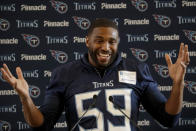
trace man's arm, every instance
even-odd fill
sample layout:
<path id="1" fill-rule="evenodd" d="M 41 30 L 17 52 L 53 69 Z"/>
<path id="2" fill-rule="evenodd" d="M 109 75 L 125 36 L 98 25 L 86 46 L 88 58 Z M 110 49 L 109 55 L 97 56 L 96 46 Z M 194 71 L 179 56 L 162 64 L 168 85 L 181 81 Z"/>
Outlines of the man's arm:
<path id="1" fill-rule="evenodd" d="M 168 114 L 174 115 L 179 114 L 182 108 L 183 97 L 184 83 L 184 77 L 186 72 L 186 68 L 190 61 L 189 55 L 188 52 L 188 45 L 184 45 L 183 42 L 180 46 L 179 54 L 177 60 L 175 64 L 172 64 L 172 62 L 170 57 L 167 53 L 165 56 L 166 61 L 168 66 L 169 74 L 172 80 L 173 80 L 173 84 L 172 89 L 170 96 L 165 105 L 165 109 Z"/>
<path id="2" fill-rule="evenodd" d="M 3 64 L 3 68 L 1 68 L 1 70 L 3 78 L 4 79 L 16 90 L 19 96 L 23 107 L 23 111 L 25 119 L 29 125 L 33 127 L 37 127 L 42 125 L 44 121 L 44 118 L 42 114 L 39 110 L 34 104 L 29 94 L 29 88 L 28 84 L 24 78 L 21 70 L 18 66 L 16 69 L 16 73 L 18 77 L 19 78 L 15 78 L 10 71 L 6 64 Z"/>
<path id="3" fill-rule="evenodd" d="M 42 114 L 39 109 L 35 106 L 31 98 L 29 97 L 30 98 L 21 99 L 21 101 L 23 108 L 23 112 L 25 119 L 30 126 L 33 127 L 38 127 L 42 125 L 44 120 L 44 118 Z"/>

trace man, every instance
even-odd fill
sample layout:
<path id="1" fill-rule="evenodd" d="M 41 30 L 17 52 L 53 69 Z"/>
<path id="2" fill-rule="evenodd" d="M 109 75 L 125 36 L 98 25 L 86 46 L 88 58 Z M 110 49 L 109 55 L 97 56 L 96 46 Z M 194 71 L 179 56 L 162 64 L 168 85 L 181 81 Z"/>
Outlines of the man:
<path id="1" fill-rule="evenodd" d="M 168 100 L 161 94 L 157 87 L 157 83 L 153 79 L 146 64 L 127 59 L 122 59 L 117 52 L 120 38 L 119 37 L 118 27 L 111 21 L 107 19 L 98 19 L 94 21 L 89 29 L 86 39 L 86 45 L 88 49 L 88 53 L 81 60 L 70 62 L 55 69 L 51 78 L 50 84 L 46 92 L 44 103 L 39 110 L 38 107 L 37 109 L 29 95 L 27 82 L 23 78 L 21 69 L 17 66 L 16 70 L 18 79 L 13 76 L 6 65 L 4 64 L 1 70 L 4 78 L 18 93 L 24 109 L 24 116 L 27 122 L 31 126 L 36 130 L 42 130 L 46 131 L 52 129 L 62 112 L 65 110 L 68 128 L 78 131 L 90 130 L 93 131 L 136 131 L 138 127 L 136 125 L 138 114 L 138 110 L 140 102 L 150 114 L 164 126 L 171 127 L 175 125 L 181 111 L 182 106 L 184 83 L 184 79 L 186 68 L 189 63 L 188 46 L 183 44 L 181 44 L 178 58 L 175 64 L 172 64 L 171 60 L 168 54 L 165 55 L 166 61 L 167 62 L 170 76 L 173 81 L 172 91 Z M 120 112 L 115 106 L 119 105 L 125 115 Z M 81 121 L 78 120 L 82 117 Z"/>

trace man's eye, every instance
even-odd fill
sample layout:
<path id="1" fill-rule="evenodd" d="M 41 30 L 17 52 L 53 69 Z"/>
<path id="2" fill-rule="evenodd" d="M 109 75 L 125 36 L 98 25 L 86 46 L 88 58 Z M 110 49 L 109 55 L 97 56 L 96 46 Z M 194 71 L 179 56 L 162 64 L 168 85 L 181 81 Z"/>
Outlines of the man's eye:
<path id="1" fill-rule="evenodd" d="M 97 43 L 102 43 L 104 41 L 102 40 L 96 40 Z"/>
<path id="2" fill-rule="evenodd" d="M 113 44 L 117 43 L 115 42 L 117 41 L 111 41 L 108 43 Z"/>

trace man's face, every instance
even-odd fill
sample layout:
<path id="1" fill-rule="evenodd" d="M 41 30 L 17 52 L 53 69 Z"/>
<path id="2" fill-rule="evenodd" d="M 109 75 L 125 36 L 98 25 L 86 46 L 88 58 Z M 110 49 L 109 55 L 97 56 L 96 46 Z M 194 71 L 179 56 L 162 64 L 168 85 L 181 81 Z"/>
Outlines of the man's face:
<path id="1" fill-rule="evenodd" d="M 89 61 L 91 64 L 97 68 L 104 68 L 108 66 L 113 62 L 116 57 L 117 52 L 118 48 L 119 39 L 119 35 L 117 30 L 111 27 L 96 27 L 88 37 L 87 35 L 86 41 L 86 45 L 88 49 L 88 53 Z"/>

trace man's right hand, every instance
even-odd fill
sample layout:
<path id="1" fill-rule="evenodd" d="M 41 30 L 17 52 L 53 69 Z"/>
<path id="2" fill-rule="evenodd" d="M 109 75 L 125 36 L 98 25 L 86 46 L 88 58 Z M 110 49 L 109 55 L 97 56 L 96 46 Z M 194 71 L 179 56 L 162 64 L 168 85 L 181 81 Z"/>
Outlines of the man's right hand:
<path id="1" fill-rule="evenodd" d="M 30 126 L 34 127 L 38 127 L 42 125 L 44 120 L 43 114 L 40 111 L 34 104 L 29 94 L 29 87 L 25 79 L 24 78 L 21 70 L 20 67 L 17 67 L 16 69 L 16 73 L 18 78 L 14 77 L 10 71 L 6 64 L 3 64 L 3 68 L 1 68 L 1 70 L 3 78 L 4 79 L 16 90 L 21 100 L 23 107 L 23 112 L 25 119 Z"/>
<path id="2" fill-rule="evenodd" d="M 18 78 L 14 77 L 10 71 L 7 65 L 5 64 L 3 64 L 3 68 L 1 68 L 2 75 L 3 79 L 7 81 L 17 92 L 20 97 L 21 101 L 26 99 L 30 97 L 29 92 L 29 88 L 28 84 L 24 78 L 22 72 L 21 68 L 19 67 L 16 68 L 16 73 Z"/>

